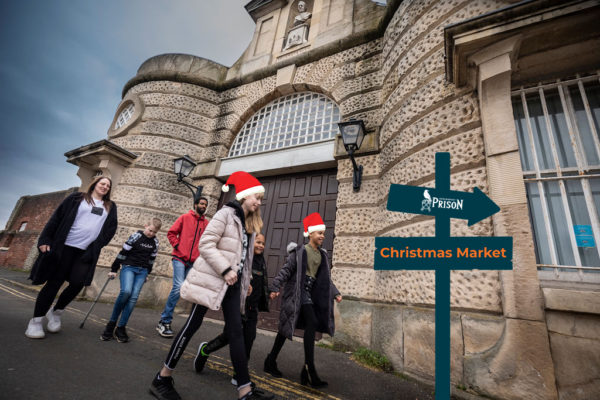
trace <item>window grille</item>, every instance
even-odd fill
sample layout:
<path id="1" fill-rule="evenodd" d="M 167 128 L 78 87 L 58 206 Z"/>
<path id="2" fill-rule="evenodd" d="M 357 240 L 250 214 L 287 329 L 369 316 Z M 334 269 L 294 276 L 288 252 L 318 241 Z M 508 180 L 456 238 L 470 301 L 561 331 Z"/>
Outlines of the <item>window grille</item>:
<path id="1" fill-rule="evenodd" d="M 335 138 L 338 129 L 337 124 L 340 118 L 339 109 L 335 103 L 324 95 L 308 92 L 293 94 L 278 98 L 261 109 L 250 118 L 240 131 L 229 152 L 230 157 L 245 155 L 328 140 Z"/>
<path id="2" fill-rule="evenodd" d="M 530 88 L 521 88 L 512 92 L 513 110 L 534 236 L 537 264 L 541 278 L 573 281 L 600 282 L 600 225 L 599 221 L 600 207 L 600 75 L 594 75 Z"/>
<path id="3" fill-rule="evenodd" d="M 116 120 L 114 129 L 116 130 L 122 127 L 123 126 L 130 120 L 134 113 L 135 109 L 134 103 L 130 103 L 128 106 L 123 109 Z"/>

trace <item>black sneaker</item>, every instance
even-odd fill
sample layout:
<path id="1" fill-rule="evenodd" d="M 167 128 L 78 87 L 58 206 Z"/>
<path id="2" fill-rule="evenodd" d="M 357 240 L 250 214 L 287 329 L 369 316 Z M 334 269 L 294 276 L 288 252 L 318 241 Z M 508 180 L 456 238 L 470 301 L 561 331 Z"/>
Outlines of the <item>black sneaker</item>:
<path id="1" fill-rule="evenodd" d="M 202 342 L 199 347 L 197 353 L 197 354 L 194 360 L 194 366 L 195 370 L 197 373 L 201 373 L 207 361 L 209 356 L 204 354 L 203 350 L 204 350 L 208 342 Z"/>
<path id="2" fill-rule="evenodd" d="M 110 321 L 109 321 L 103 333 L 101 334 L 100 339 L 104 341 L 108 341 L 112 339 L 113 337 L 114 332 L 116 324 L 116 322 Z"/>
<path id="3" fill-rule="evenodd" d="M 117 327 L 114 332 L 116 338 L 119 343 L 125 343 L 129 341 L 129 338 L 126 332 L 126 330 L 125 326 L 121 327 Z"/>
<path id="4" fill-rule="evenodd" d="M 161 321 L 160 320 L 156 328 L 156 329 L 160 336 L 167 338 L 172 338 L 174 335 L 173 330 L 172 332 L 170 323 L 165 323 Z"/>
<path id="5" fill-rule="evenodd" d="M 267 394 L 259 390 L 255 389 L 253 389 L 239 400 L 270 400 L 274 399 L 274 395 Z"/>
<path id="6" fill-rule="evenodd" d="M 181 400 L 181 398 L 177 392 L 174 388 L 174 381 L 172 377 L 159 377 L 158 373 L 153 380 L 150 387 L 150 391 L 154 396 L 160 400 Z"/>

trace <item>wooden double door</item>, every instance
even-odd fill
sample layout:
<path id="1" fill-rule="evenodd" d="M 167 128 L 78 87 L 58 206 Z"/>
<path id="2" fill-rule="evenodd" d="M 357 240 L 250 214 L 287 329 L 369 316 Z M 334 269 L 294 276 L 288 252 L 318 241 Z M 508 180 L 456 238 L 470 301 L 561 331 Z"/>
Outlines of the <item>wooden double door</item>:
<path id="1" fill-rule="evenodd" d="M 303 218 L 314 212 L 319 212 L 323 218 L 326 226 L 326 232 L 323 248 L 327 250 L 330 263 L 332 257 L 338 185 L 336 178 L 337 173 L 336 169 L 325 170 L 286 175 L 258 178 L 265 188 L 265 194 L 261 210 L 261 215 L 264 221 L 263 232 L 266 237 L 266 245 L 264 255 L 267 265 L 269 284 L 284 264 L 287 257 L 287 246 L 289 242 L 304 243 L 308 240 L 303 237 Z M 270 313 L 259 313 L 259 328 L 277 331 L 281 296 L 270 302 Z M 235 194 L 233 190 L 222 195 L 219 204 L 219 209 L 224 204 L 234 198 Z M 209 312 L 210 317 L 222 319 L 222 312 Z"/>

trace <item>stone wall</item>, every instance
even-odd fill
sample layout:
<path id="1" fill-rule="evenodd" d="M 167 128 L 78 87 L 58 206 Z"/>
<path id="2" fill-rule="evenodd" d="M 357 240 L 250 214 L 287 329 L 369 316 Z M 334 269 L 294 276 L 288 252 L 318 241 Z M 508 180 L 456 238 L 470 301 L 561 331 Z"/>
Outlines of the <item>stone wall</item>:
<path id="1" fill-rule="evenodd" d="M 34 256 L 37 256 L 37 241 L 41 232 L 54 211 L 67 196 L 75 191 L 76 187 L 67 190 L 48 193 L 40 195 L 24 196 L 19 199 L 12 213 L 4 231 L 0 231 L 0 247 L 7 249 L 0 251 L 0 266 L 27 270 L 30 269 L 35 258 L 30 256 L 33 252 Z M 19 231 L 22 223 L 28 223 L 23 231 Z"/>
<path id="2" fill-rule="evenodd" d="M 546 315 L 558 391 L 560 399 L 573 399 L 594 398 L 600 391 L 600 317 L 597 315 L 567 312 L 549 311 Z"/>
<path id="3" fill-rule="evenodd" d="M 171 277 L 169 258 L 171 248 L 166 238 L 166 231 L 180 214 L 187 211 L 191 205 L 191 195 L 188 189 L 177 182 L 172 172 L 172 160 L 186 153 L 199 163 L 209 163 L 226 156 L 236 134 L 248 118 L 270 101 L 292 91 L 316 90 L 332 97 L 346 114 L 350 115 L 360 95 L 375 90 L 380 86 L 375 78 L 377 64 L 372 59 L 377 57 L 380 51 L 379 41 L 354 48 L 298 68 L 289 78 L 286 89 L 278 86 L 276 75 L 218 92 L 194 84 L 166 81 L 151 81 L 135 85 L 124 95 L 125 100 L 135 96 L 144 109 L 141 117 L 125 130 L 109 131 L 111 141 L 139 156 L 134 163 L 124 171 L 119 184 L 113 192 L 113 198 L 119 205 L 119 228 L 110 245 L 103 250 L 99 263 L 100 268 L 109 266 L 130 232 L 140 228 L 147 219 L 156 216 L 163 220 L 163 228 L 158 236 L 162 246 L 153 273 L 158 281 Z M 214 178 L 215 171 L 207 175 L 197 170 L 191 173 L 195 184 L 204 186 L 204 193 L 209 199 L 208 217 L 215 213 L 220 193 L 221 183 Z M 152 294 L 159 299 L 169 294 L 167 290 Z M 95 279 L 105 279 L 99 272 Z M 367 126 L 374 127 L 375 119 Z M 95 286 L 103 282 L 95 282 Z"/>
<path id="4" fill-rule="evenodd" d="M 451 186 L 453 190 L 470 191 L 476 186 L 488 193 L 483 137 L 476 93 L 457 89 L 445 81 L 444 70 L 443 27 L 449 24 L 501 8 L 507 3 L 500 1 L 457 1 L 402 1 L 387 28 L 381 43 L 381 52 L 373 62 L 379 63 L 378 72 L 372 79 L 380 84 L 369 103 L 380 105 L 374 110 L 353 108 L 348 116 L 369 115 L 371 124 L 380 127 L 380 154 L 357 159 L 366 167 L 360 193 L 353 193 L 351 188 L 352 170 L 348 159 L 339 163 L 338 178 L 340 183 L 333 276 L 338 287 L 348 298 L 338 309 L 338 333 L 335 339 L 347 344 L 367 346 L 386 354 L 398 370 L 428 379 L 434 378 L 434 345 L 433 310 L 435 290 L 433 271 L 373 271 L 374 237 L 379 236 L 434 236 L 434 220 L 429 217 L 386 211 L 387 193 L 390 183 L 426 186 L 434 186 L 435 152 L 449 151 L 451 155 Z M 458 311 L 452 313 L 452 382 L 464 385 L 463 360 L 470 352 L 489 350 L 499 339 L 503 324 L 500 280 L 497 271 L 475 271 L 451 272 L 451 306 Z M 451 220 L 452 236 L 493 236 L 491 220 L 487 219 L 471 227 L 465 221 Z"/>
<path id="5" fill-rule="evenodd" d="M 141 116 L 124 129 L 109 129 L 108 136 L 111 141 L 138 156 L 132 165 L 125 169 L 118 185 L 114 188 L 112 198 L 118 205 L 119 227 L 111 243 L 103 249 L 92 286 L 86 290 L 86 295 L 93 295 L 104 282 L 107 270 L 124 242 L 132 232 L 142 228 L 153 216 L 162 219 L 162 230 L 157 234 L 160 244 L 160 249 L 151 278 L 139 299 L 140 303 L 156 305 L 164 303 L 170 289 L 172 272 L 170 260 L 171 247 L 165 234 L 178 217 L 192 208 L 192 194 L 186 186 L 177 182 L 173 169 L 173 159 L 188 153 L 197 163 L 223 156 L 226 151 L 225 146 L 231 139 L 231 135 L 215 134 L 219 122 L 223 113 L 219 103 L 220 96 L 214 91 L 190 84 L 166 81 L 142 82 L 132 88 L 124 95 L 124 101 L 135 99 L 142 109 Z M 194 184 L 204 184 L 204 194 L 209 200 L 208 216 L 215 213 L 220 193 L 215 189 L 221 186 L 213 179 L 205 180 L 195 179 Z M 118 293 L 118 285 L 109 285 L 105 296 L 110 299 Z"/>

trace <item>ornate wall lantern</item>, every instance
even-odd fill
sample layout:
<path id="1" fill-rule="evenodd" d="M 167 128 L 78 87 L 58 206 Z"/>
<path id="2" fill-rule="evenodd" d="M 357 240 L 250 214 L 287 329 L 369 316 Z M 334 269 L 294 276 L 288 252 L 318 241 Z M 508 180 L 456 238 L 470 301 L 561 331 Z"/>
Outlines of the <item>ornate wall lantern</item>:
<path id="1" fill-rule="evenodd" d="M 364 122 L 361 120 L 349 120 L 351 121 L 337 123 L 342 135 L 343 144 L 348 153 L 353 165 L 353 188 L 354 192 L 359 192 L 362 178 L 363 166 L 357 164 L 354 158 L 354 153 L 359 150 L 364 138 L 365 130 Z"/>
<path id="2" fill-rule="evenodd" d="M 188 176 L 197 165 L 187 154 L 182 157 L 178 158 L 174 160 L 174 172 L 177 177 L 177 181 L 185 185 L 191 190 L 194 197 L 194 202 L 200 196 L 202 192 L 203 186 L 195 186 L 188 182 L 183 179 Z"/>

